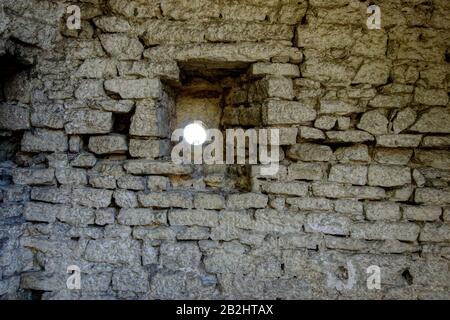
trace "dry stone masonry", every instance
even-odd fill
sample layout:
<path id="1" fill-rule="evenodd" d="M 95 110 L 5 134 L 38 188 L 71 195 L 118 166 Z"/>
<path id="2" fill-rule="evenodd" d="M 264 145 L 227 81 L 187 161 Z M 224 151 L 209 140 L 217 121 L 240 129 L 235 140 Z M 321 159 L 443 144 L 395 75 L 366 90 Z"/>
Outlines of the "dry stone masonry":
<path id="1" fill-rule="evenodd" d="M 446 0 L 142 0 L 0 0 L 0 299 L 405 299 L 450 299 L 450 2 Z M 182 165 L 171 162 L 171 132 L 197 119 L 211 128 L 279 128 L 281 162 L 276 176 L 261 176 L 259 165 Z M 377 4 L 381 10 L 381 29 L 367 29 L 368 5 Z M 66 285 L 69 265 L 81 270 L 81 289 L 71 290 Z M 367 288 L 368 266 L 380 267 L 381 289 Z M 69 5 L 80 7 L 81 29 L 72 29 L 67 26 Z"/>

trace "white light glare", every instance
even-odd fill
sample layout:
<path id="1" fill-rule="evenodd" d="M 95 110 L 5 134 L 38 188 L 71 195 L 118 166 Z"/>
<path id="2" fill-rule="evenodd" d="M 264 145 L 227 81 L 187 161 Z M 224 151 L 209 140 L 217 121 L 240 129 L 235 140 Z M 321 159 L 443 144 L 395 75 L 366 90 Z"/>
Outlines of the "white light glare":
<path id="1" fill-rule="evenodd" d="M 206 141 L 207 137 L 207 133 L 205 127 L 200 123 L 202 122 L 193 122 L 188 125 L 184 128 L 183 135 L 185 140 L 188 144 L 195 145 L 201 145 Z"/>

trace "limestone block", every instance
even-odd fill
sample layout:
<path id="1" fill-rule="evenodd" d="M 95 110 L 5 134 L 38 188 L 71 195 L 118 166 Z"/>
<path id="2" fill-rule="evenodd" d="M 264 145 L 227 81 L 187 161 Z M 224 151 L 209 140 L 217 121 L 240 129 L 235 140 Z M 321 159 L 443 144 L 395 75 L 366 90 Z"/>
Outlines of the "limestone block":
<path id="1" fill-rule="evenodd" d="M 383 164 L 406 165 L 408 164 L 413 154 L 413 150 L 406 149 L 384 148 L 376 148 L 374 151 L 374 160 L 379 163 Z"/>
<path id="2" fill-rule="evenodd" d="M 426 89 L 419 87 L 418 86 L 415 90 L 414 97 L 414 101 L 419 104 L 429 105 L 434 106 L 446 106 L 449 100 L 448 94 L 447 94 L 446 90 L 438 89 Z"/>
<path id="3" fill-rule="evenodd" d="M 167 224 L 167 211 L 163 210 L 154 210 L 146 208 L 125 208 L 120 210 L 117 220 L 120 224 L 132 226 L 156 226 L 163 225 Z"/>
<path id="4" fill-rule="evenodd" d="M 140 255 L 141 247 L 138 241 L 134 240 L 116 240 L 102 239 L 100 240 L 90 240 L 87 245 L 84 257 L 87 261 L 102 263 L 107 263 L 131 265 L 140 265 Z"/>
<path id="5" fill-rule="evenodd" d="M 442 208 L 435 206 L 402 206 L 403 217 L 407 220 L 412 221 L 435 221 L 439 219 L 442 213 Z"/>
<path id="6" fill-rule="evenodd" d="M 55 183 L 55 169 L 37 169 L 21 168 L 17 168 L 13 170 L 13 183 L 21 185 L 51 185 Z"/>
<path id="7" fill-rule="evenodd" d="M 344 142 L 359 143 L 369 141 L 373 141 L 374 137 L 370 134 L 366 132 L 357 130 L 350 130 L 346 131 L 327 131 L 326 134 L 328 138 L 332 141 L 340 142 Z"/>
<path id="8" fill-rule="evenodd" d="M 143 46 L 137 38 L 131 38 L 126 35 L 120 34 L 113 34 L 100 34 L 99 37 L 102 45 L 105 50 L 110 56 L 118 59 L 131 60 L 139 60 L 143 52 L 144 48 Z"/>
<path id="9" fill-rule="evenodd" d="M 162 86 L 161 82 L 157 79 L 128 79 L 117 78 L 104 81 L 104 87 L 106 91 L 114 93 L 119 94 L 122 99 L 133 99 L 156 98 L 160 98 L 162 90 Z"/>
<path id="10" fill-rule="evenodd" d="M 100 134 L 109 133 L 112 129 L 113 125 L 112 112 L 106 112 L 90 110 L 75 110 L 73 111 L 66 111 L 65 119 L 67 122 L 65 125 L 65 130 L 67 134 Z"/>
<path id="11" fill-rule="evenodd" d="M 368 184 L 372 186 L 392 187 L 397 186 L 401 186 L 412 182 L 411 176 L 411 172 L 410 168 L 401 166 L 375 165 L 370 165 L 368 171 Z"/>
<path id="12" fill-rule="evenodd" d="M 329 161 L 333 158 L 333 152 L 331 148 L 327 146 L 323 145 L 308 143 L 299 143 L 301 144 L 296 144 L 289 148 L 288 153 L 287 151 L 287 156 L 293 159 L 307 162 L 322 161 L 324 162 Z"/>
<path id="13" fill-rule="evenodd" d="M 419 241 L 424 242 L 448 242 L 450 239 L 450 228 L 448 224 L 440 224 L 426 223 L 420 234 Z"/>
<path id="14" fill-rule="evenodd" d="M 409 130 L 422 133 L 430 133 L 428 132 L 437 133 L 450 133 L 450 112 L 448 108 L 432 108 L 420 116 L 418 120 Z"/>
<path id="15" fill-rule="evenodd" d="M 320 113 L 323 114 L 347 115 L 354 113 L 359 113 L 364 112 L 364 108 L 354 102 L 345 101 L 337 100 L 327 100 L 323 99 L 325 100 L 320 100 Z M 328 129 L 326 128 L 320 127 L 323 129 Z M 333 127 L 329 128 L 330 129 Z"/>
<path id="16" fill-rule="evenodd" d="M 86 185 L 87 183 L 87 176 L 86 171 L 85 169 L 71 168 L 58 168 L 55 172 L 56 180 L 57 178 L 58 183 L 62 184 L 77 185 Z"/>
<path id="17" fill-rule="evenodd" d="M 137 191 L 140 191 L 145 189 L 145 179 L 144 177 L 129 175 L 124 175 L 117 180 L 117 184 L 119 188 Z"/>
<path id="18" fill-rule="evenodd" d="M 384 115 L 384 114 L 377 110 L 375 110 L 364 113 L 357 127 L 362 130 L 366 131 L 374 135 L 383 134 L 387 133 L 389 121 Z"/>
<path id="19" fill-rule="evenodd" d="M 109 190 L 98 189 L 92 188 L 84 188 L 78 187 L 73 189 L 73 203 L 88 207 L 98 208 L 102 208 L 110 206 L 111 201 L 113 192 Z"/>
<path id="20" fill-rule="evenodd" d="M 213 210 L 174 210 L 169 212 L 168 218 L 170 225 L 178 225 L 197 226 L 214 227 L 218 225 L 219 217 L 217 212 Z"/>
<path id="21" fill-rule="evenodd" d="M 419 149 L 414 152 L 414 158 L 417 162 L 426 166 L 432 167 L 434 168 L 446 170 L 450 168 L 450 151 L 438 150 L 431 151 Z"/>
<path id="22" fill-rule="evenodd" d="M 63 152 L 67 151 L 68 147 L 68 139 L 64 132 L 60 131 L 55 131 L 43 129 L 37 129 L 32 132 L 28 131 L 24 134 L 21 144 L 21 150 L 27 152 Z"/>
<path id="23" fill-rule="evenodd" d="M 400 220 L 401 215 L 400 211 L 400 207 L 398 204 L 391 202 L 370 202 L 365 205 L 365 209 L 366 219 L 374 221 L 381 220 L 396 221 Z"/>
<path id="24" fill-rule="evenodd" d="M 1 103 L 0 108 L 0 129 L 11 130 L 20 130 L 29 129 L 30 125 L 30 113 L 28 107 L 25 105 L 13 103 Z"/>
<path id="25" fill-rule="evenodd" d="M 324 168 L 320 164 L 312 163 L 294 163 L 288 166 L 288 179 L 293 180 L 321 180 L 324 175 Z"/>
<path id="26" fill-rule="evenodd" d="M 38 104 L 32 106 L 31 110 L 31 124 L 36 127 L 40 127 L 56 129 L 60 129 L 64 128 L 64 107 L 59 104 Z"/>
<path id="27" fill-rule="evenodd" d="M 115 191 L 113 196 L 116 204 L 117 205 L 121 208 L 134 208 L 138 206 L 137 198 L 136 194 L 132 191 L 126 190 L 119 190 L 115 190 Z"/>
<path id="28" fill-rule="evenodd" d="M 138 194 L 138 199 L 141 206 L 146 207 L 154 207 L 167 208 L 171 207 L 184 208 L 192 208 L 193 204 L 193 199 L 191 194 L 180 192 L 163 192 L 161 193 L 151 193 L 147 194 L 141 193 Z"/>
<path id="29" fill-rule="evenodd" d="M 124 135 L 114 134 L 109 135 L 101 136 L 94 136 L 90 137 L 89 142 L 89 150 L 96 154 L 107 154 L 120 153 L 124 153 L 128 151 L 128 146 L 127 137 Z"/>
<path id="30" fill-rule="evenodd" d="M 404 148 L 413 147 L 417 147 L 419 146 L 422 139 L 422 135 L 400 134 L 398 135 L 385 135 L 377 136 L 376 141 L 377 139 L 377 146 L 387 147 L 394 148 L 398 148 L 402 147 Z"/>
<path id="31" fill-rule="evenodd" d="M 237 209 L 258 208 L 263 208 L 267 205 L 268 201 L 268 197 L 266 195 L 255 193 L 242 193 L 240 194 L 230 194 L 227 198 L 227 208 L 232 209 Z"/>
<path id="32" fill-rule="evenodd" d="M 214 209 L 219 210 L 224 208 L 225 206 L 225 200 L 223 196 L 219 194 L 200 193 L 196 193 L 194 196 L 194 207 L 200 209 Z"/>
<path id="33" fill-rule="evenodd" d="M 376 222 L 372 223 L 357 223 L 352 225 L 350 231 L 351 236 L 358 239 L 377 240 L 388 240 L 395 239 L 403 241 L 416 241 L 418 238 L 420 230 L 419 226 L 413 223 L 391 222 Z"/>
<path id="34" fill-rule="evenodd" d="M 338 164 L 332 166 L 329 175 L 328 180 L 333 182 L 348 183 L 356 185 L 365 185 L 367 182 L 367 167 L 360 165 L 346 165 Z"/>
<path id="35" fill-rule="evenodd" d="M 165 110 L 161 107 L 157 106 L 155 102 L 151 101 L 147 101 L 143 102 L 137 102 L 135 113 L 131 120 L 131 124 L 129 133 L 133 136 L 156 137 L 164 137 L 168 135 L 168 115 L 167 110 Z"/>
<path id="36" fill-rule="evenodd" d="M 349 235 L 349 228 L 351 224 L 351 220 L 349 218 L 342 216 L 338 216 L 333 214 L 323 213 L 312 213 L 307 216 L 307 220 L 305 226 L 305 232 L 320 232 L 325 234 L 340 235 Z"/>
<path id="37" fill-rule="evenodd" d="M 450 191 L 445 189 L 425 188 L 417 188 L 415 192 L 415 202 L 420 203 L 435 204 L 439 205 L 450 204 Z"/>
<path id="38" fill-rule="evenodd" d="M 128 269 L 120 269 L 114 270 L 112 277 L 112 285 L 113 289 L 119 291 L 136 292 L 140 293 L 144 292 L 148 292 L 149 288 L 149 272 L 139 268 L 135 268 L 131 269 L 127 268 Z"/>
<path id="39" fill-rule="evenodd" d="M 273 181 L 269 181 L 262 184 L 262 191 L 273 194 L 289 195 L 296 196 L 306 196 L 308 192 L 309 185 L 304 182 L 285 182 Z"/>
<path id="40" fill-rule="evenodd" d="M 303 210 L 308 211 L 332 211 L 334 206 L 332 201 L 328 199 L 324 198 L 310 198 L 304 197 L 306 198 L 287 198 L 285 202 L 293 207 L 303 211 Z"/>
<path id="41" fill-rule="evenodd" d="M 293 64 L 273 63 L 255 63 L 250 67 L 249 72 L 252 76 L 258 77 L 261 76 L 273 75 L 274 76 L 281 77 L 296 78 L 300 76 L 300 72 L 298 66 Z"/>
<path id="42" fill-rule="evenodd" d="M 167 155 L 169 151 L 169 144 L 167 140 L 155 140 L 147 139 L 149 140 L 134 139 L 130 139 L 130 143 L 129 150 L 131 156 L 140 158 L 153 159 Z"/>
<path id="43" fill-rule="evenodd" d="M 396 116 L 396 117 L 393 122 L 393 132 L 397 134 L 409 128 L 415 122 L 417 115 L 415 111 L 410 108 L 408 108 L 401 110 Z"/>
<path id="44" fill-rule="evenodd" d="M 386 196 L 384 189 L 376 187 L 355 186 L 351 186 L 335 183 L 314 183 L 312 187 L 314 195 L 318 197 L 339 198 L 347 198 L 362 199 L 375 200 L 384 199 Z"/>
<path id="45" fill-rule="evenodd" d="M 185 175 L 189 174 L 193 172 L 192 166 L 188 165 L 178 165 L 171 162 L 158 161 L 146 160 L 129 160 L 124 164 L 124 168 L 128 173 L 136 175 L 144 174 L 161 175 Z"/>
<path id="46" fill-rule="evenodd" d="M 296 102 L 285 101 L 275 100 L 269 100 L 263 107 L 263 122 L 266 124 L 296 124 L 304 122 L 313 121 L 316 117 L 316 112 L 312 107 L 302 103 Z"/>
<path id="47" fill-rule="evenodd" d="M 189 269 L 194 270 L 198 269 L 202 255 L 198 247 L 195 243 L 189 242 L 183 243 L 165 243 L 161 246 L 160 253 L 160 262 L 163 267 L 168 268 L 172 270 L 183 269 Z"/>

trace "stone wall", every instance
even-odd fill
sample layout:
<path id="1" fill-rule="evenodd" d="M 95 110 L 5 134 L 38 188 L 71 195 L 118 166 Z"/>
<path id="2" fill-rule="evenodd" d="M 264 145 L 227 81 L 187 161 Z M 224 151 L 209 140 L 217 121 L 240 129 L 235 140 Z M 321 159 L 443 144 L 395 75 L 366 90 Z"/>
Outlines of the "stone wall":
<path id="1" fill-rule="evenodd" d="M 382 30 L 370 30 L 366 27 L 368 0 L 84 0 L 78 1 L 2 0 L 0 4 L 0 61 L 5 74 L 0 78 L 0 298 L 9 299 L 164 299 L 172 298 L 326 299 L 450 299 L 450 103 L 450 3 L 446 0 L 373 0 L 382 10 Z M 177 165 L 170 161 L 170 134 L 184 116 L 197 115 L 221 128 L 281 128 L 281 167 L 276 177 L 261 177 L 258 166 Z M 66 8 L 73 3 L 81 8 L 81 30 L 68 30 Z M 381 268 L 381 290 L 368 290 L 366 269 L 373 264 Z M 68 290 L 66 284 L 70 264 L 81 269 L 81 290 Z"/>

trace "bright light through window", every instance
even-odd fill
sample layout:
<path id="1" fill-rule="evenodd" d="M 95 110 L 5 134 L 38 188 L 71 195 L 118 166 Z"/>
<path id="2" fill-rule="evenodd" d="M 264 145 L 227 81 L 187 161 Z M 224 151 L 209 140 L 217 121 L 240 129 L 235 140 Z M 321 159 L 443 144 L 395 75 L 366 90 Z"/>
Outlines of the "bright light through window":
<path id="1" fill-rule="evenodd" d="M 202 124 L 201 122 L 193 122 L 188 125 L 184 128 L 183 135 L 186 142 L 192 145 L 201 145 L 206 141 L 207 137 L 207 133 L 205 128 Z"/>

